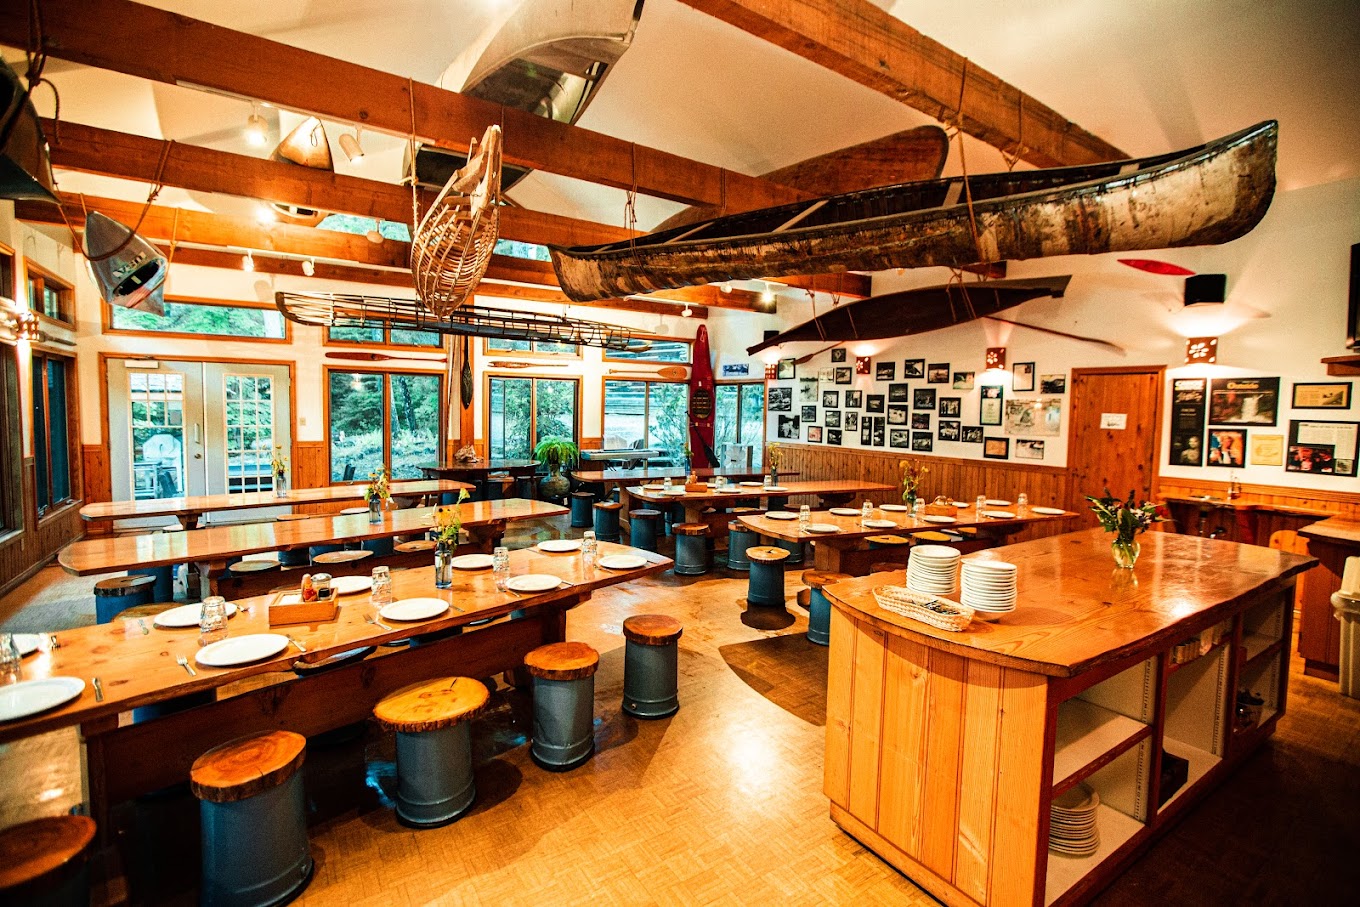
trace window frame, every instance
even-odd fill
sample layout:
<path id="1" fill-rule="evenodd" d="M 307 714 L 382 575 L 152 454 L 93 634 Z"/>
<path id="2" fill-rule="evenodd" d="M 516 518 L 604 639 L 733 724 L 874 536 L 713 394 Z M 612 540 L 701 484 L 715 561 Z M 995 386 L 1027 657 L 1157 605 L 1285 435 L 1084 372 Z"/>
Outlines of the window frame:
<path id="1" fill-rule="evenodd" d="M 335 339 L 332 335 L 330 326 L 324 328 L 323 343 L 328 346 L 337 346 L 346 348 L 412 350 L 447 354 L 448 350 L 445 336 L 435 331 L 426 331 L 441 337 L 440 345 L 422 345 L 398 343 L 391 341 L 391 328 L 370 328 L 382 331 L 383 341 L 379 343 L 351 340 Z M 367 328 L 358 328 L 363 331 Z"/>
<path id="2" fill-rule="evenodd" d="M 23 491 L 23 450 L 21 377 L 17 346 L 0 343 L 0 413 L 0 425 L 4 433 L 0 437 L 0 546 L 22 536 L 26 525 L 26 510 Z"/>
<path id="3" fill-rule="evenodd" d="M 7 259 L 10 272 L 9 286 L 5 286 L 0 281 L 0 297 L 9 298 L 17 308 L 23 309 L 27 308 L 24 301 L 19 292 L 20 288 L 20 274 L 18 264 L 18 259 L 13 248 L 0 241 L 0 259 Z"/>
<path id="4" fill-rule="evenodd" d="M 636 377 L 624 376 L 610 377 L 606 376 L 601 379 L 600 415 L 601 444 L 607 435 L 605 423 L 608 414 L 606 409 L 607 401 L 606 395 L 608 382 L 626 383 L 638 383 L 683 386 L 686 390 L 686 410 L 688 415 L 689 382 L 649 377 Z M 651 390 L 650 385 L 647 390 L 644 417 L 646 432 L 644 439 L 644 448 L 654 448 L 651 439 Z"/>
<path id="5" fill-rule="evenodd" d="M 693 348 L 695 341 L 691 338 L 675 337 L 659 335 L 646 335 L 632 334 L 635 339 L 653 342 L 661 342 L 682 343 L 689 347 L 689 356 L 685 362 L 677 362 L 670 360 L 654 359 L 643 357 L 620 357 L 612 354 L 616 351 L 604 347 L 603 354 L 604 362 L 629 364 L 642 363 L 656 364 L 664 366 L 677 366 L 687 368 L 692 368 L 694 363 Z"/>
<path id="6" fill-rule="evenodd" d="M 442 460 L 444 446 L 447 442 L 448 397 L 444 373 L 427 370 L 368 368 L 325 364 L 323 368 L 323 399 L 324 421 L 327 438 L 325 442 L 325 455 L 327 484 L 333 486 L 364 484 L 368 482 L 367 476 L 346 482 L 333 479 L 331 412 L 331 375 L 335 373 L 350 374 L 379 375 L 383 378 L 381 396 L 383 409 L 382 418 L 383 462 L 390 476 L 392 471 L 391 418 L 391 375 L 406 375 L 435 378 L 438 383 L 438 401 L 439 425 L 436 436 L 437 440 L 436 461 Z M 407 481 L 405 478 L 392 481 Z"/>
<path id="7" fill-rule="evenodd" d="M 582 344 L 575 344 L 575 353 L 539 352 L 538 347 L 539 341 L 534 340 L 530 341 L 531 347 L 529 351 L 506 351 L 489 349 L 493 338 L 483 338 L 481 354 L 484 358 L 497 357 L 511 357 L 525 359 L 547 359 L 556 361 L 567 360 L 582 360 Z"/>
<path id="8" fill-rule="evenodd" d="M 530 459 L 537 442 L 533 440 L 537 435 L 537 382 L 541 380 L 552 381 L 569 381 L 575 384 L 573 411 L 573 442 L 579 445 L 582 437 L 582 377 L 578 375 L 525 374 L 510 372 L 488 372 L 484 374 L 483 421 L 483 433 L 482 438 L 485 444 L 487 456 L 491 458 L 491 383 L 493 379 L 504 380 L 527 380 L 531 382 L 530 407 Z"/>
<path id="9" fill-rule="evenodd" d="M 219 340 L 251 343 L 292 344 L 292 321 L 283 317 L 284 336 L 280 338 L 254 337 L 231 334 L 214 334 L 177 331 L 158 331 L 115 327 L 113 323 L 113 305 L 101 304 L 101 330 L 103 334 L 160 338 L 180 338 L 200 340 Z M 278 311 L 274 305 L 253 300 L 227 300 L 203 297 L 177 296 L 166 296 L 166 302 L 174 303 L 231 308 L 241 308 Z"/>
<path id="10" fill-rule="evenodd" d="M 747 386 L 762 387 L 762 401 L 761 412 L 762 436 L 759 442 L 753 445 L 755 453 L 753 468 L 763 467 L 763 451 L 768 439 L 768 422 L 765 418 L 768 393 L 768 384 L 762 380 L 727 380 L 715 382 L 715 428 L 716 424 L 717 388 L 731 386 L 738 388 L 737 395 L 737 409 L 735 415 L 735 422 L 738 432 L 737 444 L 749 443 L 740 438 L 740 429 L 742 422 L 742 394 L 740 388 Z"/>
<path id="11" fill-rule="evenodd" d="M 36 408 L 37 395 L 42 394 L 44 423 L 41 427 L 35 421 L 33 425 L 34 436 L 33 457 L 35 463 L 33 502 L 39 525 L 80 501 L 83 494 L 80 469 L 79 422 L 79 400 L 76 379 L 76 358 L 44 349 L 34 349 L 30 357 L 29 371 L 32 395 L 30 409 Z M 46 467 L 48 503 L 44 508 L 38 505 L 37 470 L 38 448 L 36 434 L 41 429 L 50 443 L 52 414 L 46 378 L 48 363 L 61 362 L 65 375 L 67 471 L 68 495 L 60 500 L 55 500 L 52 491 L 51 444 L 46 445 L 47 462 Z M 43 363 L 43 382 L 32 381 L 34 364 Z"/>
<path id="12" fill-rule="evenodd" d="M 75 328 L 74 300 L 74 287 L 63 279 L 45 268 L 25 258 L 24 263 L 24 290 L 25 308 L 43 321 L 68 328 Z M 59 309 L 59 317 L 48 316 L 44 311 L 33 308 L 33 289 L 36 282 L 40 290 L 50 285 L 58 289 Z"/>

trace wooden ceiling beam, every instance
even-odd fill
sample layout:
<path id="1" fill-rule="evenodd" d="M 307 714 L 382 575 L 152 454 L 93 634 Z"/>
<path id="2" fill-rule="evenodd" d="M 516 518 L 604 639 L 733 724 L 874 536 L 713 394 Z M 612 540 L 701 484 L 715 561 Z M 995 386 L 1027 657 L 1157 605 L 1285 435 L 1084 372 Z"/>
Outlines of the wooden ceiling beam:
<path id="1" fill-rule="evenodd" d="M 1074 165 L 1128 158 L 1128 154 L 1063 117 L 1055 111 L 967 59 L 890 15 L 867 0 L 680 0 L 685 4 L 921 111 L 943 123 L 953 124 L 963 108 L 962 131 L 1039 167 Z"/>
<path id="2" fill-rule="evenodd" d="M 491 124 L 504 128 L 504 158 L 509 163 L 690 204 L 723 204 L 733 212 L 801 200 L 806 194 L 773 183 L 391 74 L 127 0 L 43 0 L 44 51 L 57 58 L 165 83 L 204 88 L 401 136 L 414 132 L 423 141 L 462 151 Z M 22 48 L 30 44 L 30 3 L 0 3 L 0 43 Z M 116 40 L 115 36 L 136 36 L 134 40 Z"/>

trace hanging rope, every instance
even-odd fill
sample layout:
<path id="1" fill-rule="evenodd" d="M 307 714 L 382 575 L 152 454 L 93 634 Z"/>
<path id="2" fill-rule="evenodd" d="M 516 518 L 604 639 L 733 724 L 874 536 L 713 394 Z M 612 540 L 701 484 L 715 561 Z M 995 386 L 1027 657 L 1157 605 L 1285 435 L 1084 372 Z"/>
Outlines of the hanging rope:
<path id="1" fill-rule="evenodd" d="M 1023 107 L 1025 94 L 1018 94 L 1017 109 L 1018 125 L 1016 142 L 1008 149 L 1001 151 L 1002 157 L 1006 164 L 1008 171 L 1013 172 L 1016 165 L 1022 158 L 1025 148 L 1023 140 L 1024 116 Z"/>
<path id="2" fill-rule="evenodd" d="M 28 92 L 31 97 L 38 86 L 45 84 L 51 89 L 54 100 L 54 127 L 53 134 L 56 144 L 60 144 L 60 99 L 57 87 L 51 80 L 45 78 L 43 74 L 48 58 L 45 48 L 45 37 L 40 0 L 30 0 L 29 35 L 29 45 L 25 52 L 26 64 L 25 78 L 28 83 Z"/>
<path id="3" fill-rule="evenodd" d="M 636 143 L 630 143 L 630 176 L 631 186 L 626 195 L 624 210 L 625 227 L 629 232 L 628 245 L 636 265 L 641 266 L 641 261 L 638 255 L 636 242 L 637 230 L 637 220 L 636 205 L 638 189 L 636 158 Z"/>
<path id="4" fill-rule="evenodd" d="M 961 74 L 959 99 L 956 111 L 953 133 L 958 140 L 958 144 L 964 190 L 969 221 L 969 226 L 977 255 L 977 262 L 983 262 L 984 258 L 977 224 L 967 165 L 963 129 L 964 117 L 963 113 L 964 99 L 969 60 L 965 57 Z"/>
<path id="5" fill-rule="evenodd" d="M 163 145 L 151 188 L 138 220 L 121 242 L 111 250 L 100 255 L 90 255 L 87 247 L 84 251 L 88 261 L 103 261 L 115 256 L 128 246 L 136 236 L 156 199 L 164 187 L 163 176 L 174 141 L 166 141 Z M 81 197 L 82 207 L 89 216 L 83 193 Z"/>
<path id="6" fill-rule="evenodd" d="M 410 121 L 411 126 L 408 138 L 408 153 L 411 168 L 409 176 L 411 188 L 412 202 L 412 212 L 411 235 L 414 236 L 419 220 L 418 194 L 416 168 L 416 121 L 414 103 L 414 85 L 412 77 L 408 77 L 408 90 Z"/>

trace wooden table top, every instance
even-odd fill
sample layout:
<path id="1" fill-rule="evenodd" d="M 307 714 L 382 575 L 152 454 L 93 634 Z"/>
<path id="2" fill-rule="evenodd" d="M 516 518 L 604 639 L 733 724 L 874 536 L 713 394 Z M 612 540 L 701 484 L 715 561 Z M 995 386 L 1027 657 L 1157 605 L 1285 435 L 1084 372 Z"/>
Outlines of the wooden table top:
<path id="1" fill-rule="evenodd" d="M 975 527 L 992 528 L 1015 527 L 1041 522 L 1074 519 L 1079 515 L 1070 511 L 1060 515 L 1030 514 L 1013 518 L 979 518 L 973 508 L 958 510 L 955 522 L 944 524 L 915 519 L 910 513 L 876 510 L 873 518 L 891 521 L 896 525 L 865 528 L 860 524 L 861 516 L 840 516 L 824 510 L 811 511 L 811 522 L 838 526 L 839 531 L 835 533 L 799 532 L 797 520 L 771 520 L 763 514 L 747 514 L 740 516 L 739 520 L 761 534 L 793 541 L 844 539 L 857 539 L 880 534 L 899 532 L 907 533 Z"/>
<path id="2" fill-rule="evenodd" d="M 514 576 L 532 573 L 557 575 L 567 584 L 545 593 L 520 595 L 496 591 L 491 570 L 455 571 L 453 587 L 439 590 L 433 585 L 433 567 L 392 571 L 394 599 L 438 598 L 450 603 L 451 609 L 440 616 L 417 622 L 388 622 L 389 631 L 365 621 L 371 610 L 367 593 L 341 597 L 337 619 L 326 623 L 269 628 L 267 606 L 272 594 L 237 601 L 242 610 L 229 619 L 229 638 L 270 632 L 289 635 L 308 649 L 304 655 L 292 644 L 276 657 L 246 665 L 219 669 L 197 665 L 194 661 L 198 649 L 198 628 L 160 629 L 149 619 L 121 620 L 57 633 L 59 647 L 24 658 L 20 680 L 72 675 L 86 681 L 86 691 L 69 705 L 29 718 L 0 724 L 0 743 L 216 687 L 258 674 L 290 670 L 295 661 L 315 662 L 356 648 L 433 632 L 559 601 L 569 606 L 595 590 L 666 570 L 672 562 L 663 555 L 601 541 L 599 555 L 630 553 L 645 558 L 645 567 L 622 571 L 585 567 L 579 552 L 554 554 L 531 548 L 511 552 L 511 569 Z M 101 677 L 105 700 L 96 703 L 92 680 Z M 184 655 L 198 674 L 190 676 L 175 660 Z"/>
<path id="3" fill-rule="evenodd" d="M 687 471 L 679 467 L 648 467 L 646 468 L 599 470 L 583 470 L 575 469 L 571 471 L 572 476 L 581 482 L 609 484 L 623 484 L 629 482 L 644 482 L 650 479 L 660 480 L 668 477 L 674 479 L 687 477 L 692 472 L 702 479 L 720 476 L 730 479 L 760 479 L 765 474 L 761 469 L 743 468 L 704 468 Z M 780 475 L 798 475 L 785 472 Z"/>
<path id="4" fill-rule="evenodd" d="M 1231 499 L 1188 495 L 1164 494 L 1160 496 L 1163 502 L 1237 511 L 1265 511 L 1308 516 L 1327 516 L 1327 511 L 1290 505 L 1272 503 L 1268 501 L 1255 500 L 1247 496 Z"/>
<path id="5" fill-rule="evenodd" d="M 1134 570 L 1115 568 L 1110 548 L 1111 534 L 1098 528 L 1021 543 L 968 555 L 963 560 L 1001 560 L 1018 567 L 1018 609 L 993 623 L 975 619 L 962 633 L 940 630 L 878 607 L 871 590 L 885 583 L 882 574 L 856 578 L 824 587 L 835 606 L 864 617 L 887 632 L 927 646 L 998 665 L 1060 677 L 1073 676 L 1123 656 L 1167 646 L 1221 620 L 1233 603 L 1252 593 L 1282 587 L 1287 579 L 1316 565 L 1316 559 L 1263 547 L 1165 532 L 1148 532 L 1139 537 L 1142 553 Z"/>
<path id="6" fill-rule="evenodd" d="M 435 507 L 386 510 L 381 523 L 369 524 L 367 513 L 347 515 L 318 515 L 309 519 L 215 526 L 178 532 L 99 537 L 70 543 L 58 553 L 58 562 L 67 572 L 80 576 L 187 562 L 207 562 L 278 550 L 333 543 L 353 542 L 418 533 L 433 526 Z M 494 500 L 459 504 L 465 528 L 472 529 L 499 521 L 514 521 L 567 514 L 568 509 L 551 503 L 522 499 Z"/>
<path id="7" fill-rule="evenodd" d="M 1298 530 L 1299 534 L 1307 537 L 1342 543 L 1360 547 L 1360 521 L 1350 520 L 1340 517 L 1334 517 L 1302 527 Z"/>
<path id="8" fill-rule="evenodd" d="M 496 471 L 529 470 L 535 469 L 540 465 L 538 460 L 531 459 L 500 458 L 467 463 L 425 464 L 419 467 L 427 476 L 434 474 L 484 474 Z"/>
<path id="9" fill-rule="evenodd" d="M 272 491 L 153 499 L 140 501 L 98 502 L 85 505 L 79 513 L 86 521 L 128 519 L 167 516 L 184 517 L 213 512 L 345 501 L 364 499 L 367 485 L 362 483 L 297 489 L 291 487 L 282 498 Z M 464 483 L 441 479 L 391 482 L 390 489 L 393 497 L 413 497 L 474 488 Z"/>
<path id="10" fill-rule="evenodd" d="M 793 497 L 803 495 L 848 494 L 894 491 L 895 486 L 854 480 L 824 480 L 820 481 L 780 482 L 779 491 L 770 491 L 760 487 L 740 487 L 740 494 L 722 493 L 710 490 L 706 492 L 688 493 L 684 495 L 668 495 L 658 491 L 645 490 L 641 485 L 627 488 L 629 496 L 655 503 L 682 503 L 702 501 L 733 500 L 756 497 Z"/>

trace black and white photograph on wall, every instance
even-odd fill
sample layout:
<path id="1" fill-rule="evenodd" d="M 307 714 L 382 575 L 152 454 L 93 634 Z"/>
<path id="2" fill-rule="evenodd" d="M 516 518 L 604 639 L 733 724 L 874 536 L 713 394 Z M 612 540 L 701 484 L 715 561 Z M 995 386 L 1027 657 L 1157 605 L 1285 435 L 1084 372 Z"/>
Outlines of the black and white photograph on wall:
<path id="1" fill-rule="evenodd" d="M 880 447 L 885 446 L 886 430 L 885 418 L 877 416 L 872 419 L 873 425 L 873 430 L 872 434 L 873 438 L 873 446 Z"/>
<path id="2" fill-rule="evenodd" d="M 722 365 L 722 378 L 748 377 L 750 373 L 748 363 L 726 363 Z"/>
<path id="3" fill-rule="evenodd" d="M 831 362 L 836 363 L 842 363 L 847 361 L 847 350 L 843 347 L 837 347 L 831 350 Z"/>
<path id="4" fill-rule="evenodd" d="M 822 393 L 821 405 L 825 408 L 839 408 L 840 392 L 833 390 L 824 390 Z"/>
<path id="5" fill-rule="evenodd" d="M 841 427 L 842 421 L 842 412 L 838 409 L 833 410 L 826 410 L 823 415 L 824 426 L 828 428 L 837 428 Z"/>
<path id="6" fill-rule="evenodd" d="M 984 442 L 983 456 L 986 458 L 997 459 L 1008 459 L 1009 455 L 1009 451 L 1010 439 L 1002 437 L 987 437 Z"/>
<path id="7" fill-rule="evenodd" d="M 823 436 L 823 428 L 820 426 L 809 426 L 807 429 L 807 439 L 809 443 L 821 443 Z"/>
<path id="8" fill-rule="evenodd" d="M 872 441 L 872 419 L 866 415 L 861 422 L 860 435 L 860 444 L 863 446 L 870 446 Z"/>
<path id="9" fill-rule="evenodd" d="M 980 426 L 962 426 L 960 437 L 960 441 L 964 443 L 983 443 L 984 437 L 984 428 Z"/>
<path id="10" fill-rule="evenodd" d="M 819 369 L 817 375 L 819 383 L 826 384 L 830 384 L 834 382 L 834 367 L 827 366 Z"/>
<path id="11" fill-rule="evenodd" d="M 890 403 L 905 403 L 909 401 L 910 397 L 910 388 L 908 384 L 902 383 L 889 384 L 888 399 Z"/>
<path id="12" fill-rule="evenodd" d="M 776 380 L 790 380 L 796 378 L 796 366 L 795 359 L 791 357 L 778 360 L 776 372 Z"/>
<path id="13" fill-rule="evenodd" d="M 1339 476 L 1355 476 L 1357 471 L 1357 443 L 1360 439 L 1360 423 L 1351 422 L 1301 420 L 1292 420 L 1290 424 L 1288 447 L 1291 453 L 1295 447 L 1331 448 L 1331 474 Z M 1319 458 L 1315 457 L 1309 460 L 1309 470 L 1298 469 L 1293 471 L 1321 471 L 1312 462 Z M 1290 468 L 1287 459 L 1286 470 Z"/>
<path id="14" fill-rule="evenodd" d="M 768 407 L 769 412 L 787 412 L 792 410 L 792 388 L 787 386 L 772 386 L 769 388 Z"/>
<path id="15" fill-rule="evenodd" d="M 870 394 L 867 398 L 866 412 L 870 413 L 881 414 L 885 412 L 885 399 L 884 395 L 878 394 Z"/>
<path id="16" fill-rule="evenodd" d="M 1013 435 L 1046 436 L 1058 436 L 1061 430 L 1062 398 L 1058 397 L 1047 398 L 1013 398 L 1004 402 L 1004 421 L 1006 433 Z"/>
<path id="17" fill-rule="evenodd" d="M 929 452 L 933 451 L 933 435 L 929 432 L 913 432 L 912 437 L 911 446 L 912 450 L 920 452 Z"/>
<path id="18" fill-rule="evenodd" d="M 843 424 L 844 429 L 848 431 L 857 431 L 859 427 L 860 414 L 858 412 L 850 411 L 844 413 Z"/>
<path id="19" fill-rule="evenodd" d="M 1066 392 L 1066 374 L 1040 375 L 1039 389 L 1041 394 L 1062 394 Z"/>
<path id="20" fill-rule="evenodd" d="M 931 426 L 931 413 L 927 411 L 923 412 L 913 412 L 911 418 L 911 427 L 915 430 L 929 430 Z"/>
<path id="21" fill-rule="evenodd" d="M 909 430 L 904 428 L 891 428 L 889 434 L 890 446 L 894 448 L 910 448 L 911 440 L 911 434 Z"/>
<path id="22" fill-rule="evenodd" d="M 971 390 L 974 388 L 975 372 L 971 371 L 953 372 L 952 390 Z"/>
<path id="23" fill-rule="evenodd" d="M 902 378 L 907 379 L 920 379 L 925 377 L 925 359 L 909 359 L 904 361 Z"/>
<path id="24" fill-rule="evenodd" d="M 863 406 L 863 390 L 848 390 L 844 392 L 844 406 L 848 409 L 857 409 Z"/>
<path id="25" fill-rule="evenodd" d="M 895 361 L 890 361 L 886 362 L 877 362 L 875 368 L 875 380 L 882 381 L 891 381 L 895 380 L 896 372 L 896 365 Z"/>
<path id="26" fill-rule="evenodd" d="M 959 441 L 961 424 L 959 421 L 951 420 L 941 420 L 938 424 L 938 438 L 942 441 Z"/>
<path id="27" fill-rule="evenodd" d="M 906 425 L 908 422 L 908 408 L 904 406 L 890 405 L 887 409 L 887 420 L 889 425 Z"/>
<path id="28" fill-rule="evenodd" d="M 1278 401 L 1280 379 L 1276 377 L 1250 377 L 1213 379 L 1210 386 L 1209 421 L 1210 425 L 1277 425 Z"/>
<path id="29" fill-rule="evenodd" d="M 1208 465 L 1222 467 L 1239 468 L 1245 465 L 1245 456 L 1247 441 L 1247 431 L 1240 429 L 1210 429 L 1209 434 Z"/>
<path id="30" fill-rule="evenodd" d="M 1016 362 L 1012 370 L 1012 392 L 1033 392 L 1035 388 L 1035 362 Z"/>
<path id="31" fill-rule="evenodd" d="M 782 415 L 778 416 L 777 435 L 780 440 L 798 440 L 800 437 L 800 420 L 798 416 Z"/>
<path id="32" fill-rule="evenodd" d="M 918 388 L 914 391 L 913 400 L 913 408 L 933 410 L 936 408 L 936 390 L 932 388 Z"/>
<path id="33" fill-rule="evenodd" d="M 834 368 L 834 383 L 838 385 L 848 385 L 852 383 L 853 377 L 853 372 L 851 367 L 847 366 L 840 366 Z"/>
<path id="34" fill-rule="evenodd" d="M 1204 465 L 1205 452 L 1203 443 L 1206 414 L 1206 380 L 1202 378 L 1178 378 L 1173 380 L 1173 395 L 1171 411 L 1170 455 L 1169 464 L 1175 465 L 1199 467 Z"/>
<path id="35" fill-rule="evenodd" d="M 942 418 L 959 418 L 961 414 L 961 398 L 957 397 L 939 397 L 939 413 Z"/>
<path id="36" fill-rule="evenodd" d="M 825 436 L 827 445 L 841 446 L 842 442 L 842 431 L 839 429 L 827 429 Z"/>
<path id="37" fill-rule="evenodd" d="M 814 377 L 805 377 L 798 379 L 798 402 L 801 404 L 816 404 L 818 397 L 818 380 Z"/>
<path id="38" fill-rule="evenodd" d="M 983 426 L 998 426 L 1002 424 L 1003 410 L 1003 388 L 999 385 L 983 385 L 980 389 L 980 403 L 979 420 Z"/>
<path id="39" fill-rule="evenodd" d="M 927 368 L 927 381 L 931 384 L 946 384 L 950 382 L 950 363 L 930 363 Z"/>
<path id="40" fill-rule="evenodd" d="M 1015 459 L 1044 460 L 1045 442 L 1041 440 L 1029 439 L 1016 439 L 1015 446 Z"/>
<path id="41" fill-rule="evenodd" d="M 801 408 L 801 418 L 804 423 L 813 423 L 817 421 L 817 407 L 814 405 L 803 405 Z"/>

